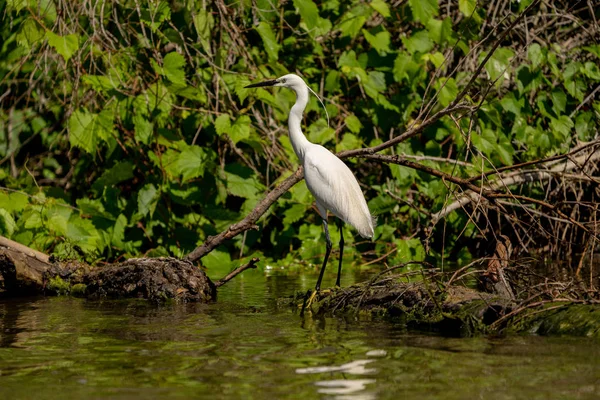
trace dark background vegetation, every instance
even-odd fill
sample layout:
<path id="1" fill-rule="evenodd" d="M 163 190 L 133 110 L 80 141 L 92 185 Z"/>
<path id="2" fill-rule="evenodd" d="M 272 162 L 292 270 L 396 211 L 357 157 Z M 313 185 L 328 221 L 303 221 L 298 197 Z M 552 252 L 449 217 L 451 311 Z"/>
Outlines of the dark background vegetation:
<path id="1" fill-rule="evenodd" d="M 443 116 L 414 136 L 380 152 L 422 165 L 412 168 L 365 156 L 345 159 L 356 173 L 378 222 L 374 242 L 357 242 L 345 254 L 359 263 L 377 262 L 391 265 L 428 256 L 458 263 L 489 254 L 500 234 L 507 234 L 516 255 L 573 259 L 575 267 L 598 250 L 598 122 L 600 118 L 600 9 L 591 1 L 530 1 L 343 0 L 245 1 L 134 1 L 0 0 L 0 233 L 26 245 L 63 258 L 111 261 L 137 256 L 186 255 L 205 240 L 242 219 L 273 188 L 296 169 L 298 163 L 287 136 L 287 113 L 294 101 L 293 93 L 283 89 L 245 90 L 247 83 L 295 72 L 323 97 L 331 120 L 329 126 L 319 102 L 311 99 L 304 126 L 308 138 L 336 152 L 378 145 L 425 121 L 428 117 L 460 100 L 466 108 Z M 266 264 L 286 266 L 318 262 L 324 251 L 321 225 L 305 183 L 298 183 L 257 222 L 259 226 L 225 242 L 202 259 L 204 266 L 223 265 L 242 257 L 261 256 Z M 427 167 L 464 181 L 457 183 L 427 171 Z M 530 6 L 526 14 L 509 30 L 510 24 Z M 494 52 L 479 72 L 478 67 L 490 52 Z M 347 226 L 347 243 L 356 240 Z M 480 193 L 465 185 L 465 181 L 480 188 Z M 451 213 L 443 207 L 458 205 Z"/>

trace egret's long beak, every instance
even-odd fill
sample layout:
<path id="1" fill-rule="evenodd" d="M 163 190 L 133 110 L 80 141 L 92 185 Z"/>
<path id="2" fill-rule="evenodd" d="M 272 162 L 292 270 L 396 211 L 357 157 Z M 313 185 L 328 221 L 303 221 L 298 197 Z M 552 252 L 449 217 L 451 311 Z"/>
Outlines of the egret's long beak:
<path id="1" fill-rule="evenodd" d="M 246 88 L 265 87 L 266 86 L 274 86 L 277 82 L 277 80 L 268 80 L 270 81 L 266 81 L 245 86 L 245 88 Z"/>

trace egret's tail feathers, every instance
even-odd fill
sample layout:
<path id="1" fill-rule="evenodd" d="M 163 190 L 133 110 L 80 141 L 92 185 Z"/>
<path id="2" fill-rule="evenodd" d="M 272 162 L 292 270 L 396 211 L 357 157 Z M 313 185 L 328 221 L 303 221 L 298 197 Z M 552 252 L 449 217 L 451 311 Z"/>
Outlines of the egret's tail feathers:
<path id="1" fill-rule="evenodd" d="M 376 226 L 376 222 L 377 218 L 369 214 L 369 218 L 365 221 L 364 220 L 365 223 L 358 225 L 354 225 L 358 232 L 360 236 L 364 237 L 365 238 L 373 238 L 374 234 L 374 227 Z"/>

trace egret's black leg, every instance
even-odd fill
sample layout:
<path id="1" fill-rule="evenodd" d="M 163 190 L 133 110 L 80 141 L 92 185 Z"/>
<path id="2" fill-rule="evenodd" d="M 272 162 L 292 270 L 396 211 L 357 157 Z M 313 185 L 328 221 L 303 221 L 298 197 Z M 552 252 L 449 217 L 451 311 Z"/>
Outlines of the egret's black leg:
<path id="1" fill-rule="evenodd" d="M 342 286 L 340 284 L 342 265 L 344 247 L 343 228 L 343 224 L 339 219 L 338 222 L 338 226 L 340 235 L 339 248 L 340 248 L 339 261 L 338 272 L 336 282 L 336 286 L 338 287 Z"/>
<path id="2" fill-rule="evenodd" d="M 304 300 L 301 311 L 301 316 L 303 316 L 305 309 L 311 309 L 311 305 L 320 289 L 321 283 L 327 263 L 332 247 L 332 245 L 328 228 L 328 224 L 326 220 L 323 220 L 323 224 L 326 238 L 326 251 L 325 256 L 318 280 L 316 284 L 315 289 L 308 298 L 309 290 L 307 293 Z"/>
<path id="3" fill-rule="evenodd" d="M 320 289 L 321 283 L 324 273 L 329 256 L 332 248 L 332 244 L 328 228 L 328 224 L 326 220 L 323 220 L 323 224 L 325 233 L 326 241 L 326 251 L 325 256 L 321 270 L 315 288 L 315 292 L 318 292 Z"/>

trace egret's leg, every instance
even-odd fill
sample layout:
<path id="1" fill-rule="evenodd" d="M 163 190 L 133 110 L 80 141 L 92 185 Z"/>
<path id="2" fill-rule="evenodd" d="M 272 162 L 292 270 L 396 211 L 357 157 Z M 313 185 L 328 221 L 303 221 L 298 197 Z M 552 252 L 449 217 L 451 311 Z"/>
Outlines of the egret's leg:
<path id="1" fill-rule="evenodd" d="M 321 270 L 314 290 L 308 299 L 305 296 L 305 300 L 303 303 L 300 316 L 303 316 L 306 308 L 310 309 L 313 302 L 317 294 L 320 289 L 321 283 L 327 263 L 332 247 L 332 243 L 330 237 L 327 220 L 323 219 L 323 223 L 326 239 L 326 251 L 325 256 Z M 307 294 L 308 297 L 308 291 Z"/>
<path id="2" fill-rule="evenodd" d="M 338 221 L 338 226 L 340 235 L 339 248 L 340 248 L 339 261 L 338 272 L 336 282 L 336 286 L 338 287 L 342 286 L 340 284 L 342 265 L 344 247 L 343 228 L 343 223 L 340 221 Z"/>
<path id="3" fill-rule="evenodd" d="M 315 292 L 318 292 L 320 289 L 321 283 L 327 263 L 332 248 L 332 244 L 329 232 L 327 220 L 323 220 L 323 225 L 325 233 L 326 241 L 326 251 L 325 256 L 321 270 L 315 288 Z"/>

